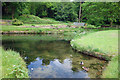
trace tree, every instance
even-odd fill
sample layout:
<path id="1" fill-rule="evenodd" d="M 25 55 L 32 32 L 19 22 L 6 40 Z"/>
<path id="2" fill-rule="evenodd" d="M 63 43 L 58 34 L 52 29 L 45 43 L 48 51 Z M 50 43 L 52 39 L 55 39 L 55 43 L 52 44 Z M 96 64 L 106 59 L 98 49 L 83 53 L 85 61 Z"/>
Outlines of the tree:
<path id="1" fill-rule="evenodd" d="M 82 19 L 83 17 L 83 20 L 91 24 L 98 25 L 102 25 L 106 23 L 107 22 L 111 23 L 110 24 L 111 27 L 112 25 L 112 23 L 115 22 L 117 21 L 115 20 L 119 19 L 119 16 L 118 16 L 120 13 L 119 14 L 119 9 L 118 6 L 119 8 L 118 2 L 113 2 L 115 3 L 109 2 L 98 2 L 100 3 L 96 2 L 87 2 L 82 4 L 83 15 Z"/>
<path id="2" fill-rule="evenodd" d="M 109 6 L 106 6 L 106 11 L 103 12 L 107 15 L 105 15 L 110 23 L 111 28 L 113 23 L 113 22 L 117 22 L 117 18 L 118 20 L 120 18 L 119 14 L 120 16 L 120 11 L 119 13 L 120 9 L 119 11 L 120 5 L 118 3 L 119 2 L 114 3 L 107 3 L 105 4 Z M 106 14 L 107 13 L 109 14 Z"/>
<path id="3" fill-rule="evenodd" d="M 81 7 L 81 3 L 80 1 L 80 5 L 79 16 L 79 24 L 81 21 L 81 14 L 82 10 Z"/>
<path id="4" fill-rule="evenodd" d="M 17 16 L 24 14 L 29 14 L 28 5 L 30 3 L 20 2 L 5 2 L 3 6 L 3 10 L 2 8 L 4 14 L 11 14 L 12 18 L 12 19 L 16 17 Z"/>
<path id="5" fill-rule="evenodd" d="M 60 3 L 55 3 L 52 9 L 54 10 L 54 17 L 56 20 L 65 21 L 76 21 L 77 19 L 78 14 L 77 13 L 75 10 L 76 8 L 75 4 L 71 2 L 62 2 Z"/>

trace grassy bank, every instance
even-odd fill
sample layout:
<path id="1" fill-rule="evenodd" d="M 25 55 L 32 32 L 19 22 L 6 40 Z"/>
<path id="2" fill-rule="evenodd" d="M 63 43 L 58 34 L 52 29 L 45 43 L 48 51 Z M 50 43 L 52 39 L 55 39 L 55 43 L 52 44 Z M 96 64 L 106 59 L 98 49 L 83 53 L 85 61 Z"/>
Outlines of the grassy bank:
<path id="1" fill-rule="evenodd" d="M 94 32 L 81 37 L 82 38 L 77 38 L 77 37 L 71 41 L 71 43 L 72 47 L 80 51 L 85 52 L 87 51 L 88 52 L 92 53 L 92 55 L 97 56 L 99 55 L 100 56 L 108 58 L 112 56 L 118 55 L 118 30 L 106 30 L 108 31 L 103 31 L 95 32 L 94 34 Z"/>
<path id="2" fill-rule="evenodd" d="M 32 33 L 30 34 L 34 34 L 38 33 L 36 34 L 43 33 L 60 33 L 65 34 L 63 33 L 67 34 L 73 32 L 79 32 L 77 33 L 85 31 L 91 31 L 89 32 L 94 31 L 95 32 L 96 31 L 107 30 L 111 30 L 112 29 L 116 30 L 116 28 L 108 28 L 94 29 L 87 29 L 76 27 L 77 28 L 71 27 L 66 27 L 56 28 L 59 26 L 66 26 L 69 24 L 52 24 L 53 27 L 51 28 L 52 27 L 48 28 L 45 28 L 46 25 L 48 26 L 52 26 L 50 24 L 38 24 L 40 25 L 35 24 L 35 26 L 43 26 L 41 27 L 31 27 L 32 24 L 25 24 L 21 26 L 9 25 L 2 25 L 0 26 L 1 28 L 0 32 L 4 34 L 11 34 L 9 33 L 14 34 L 27 34 Z M 25 27 L 26 26 L 28 27 Z"/>
<path id="3" fill-rule="evenodd" d="M 108 66 L 105 70 L 102 75 L 102 78 L 118 78 L 118 72 L 119 74 L 118 65 L 118 56 L 114 56 L 116 57 L 113 57 L 111 61 L 109 62 Z"/>
<path id="4" fill-rule="evenodd" d="M 60 33 L 73 32 L 82 31 L 85 29 L 76 28 L 70 27 L 72 28 L 67 27 L 63 28 L 48 28 L 34 27 L 23 27 L 11 25 L 2 25 L 2 27 L 1 32 L 4 33 L 13 33 L 20 34 L 25 33 L 23 34 L 34 33 Z M 60 25 L 62 24 L 58 24 L 56 25 Z M 47 25 L 49 25 L 48 23 Z"/>
<path id="5" fill-rule="evenodd" d="M 81 52 L 84 52 L 88 54 L 88 55 L 92 55 L 97 57 L 101 57 L 106 59 L 109 60 L 111 59 L 110 64 L 109 62 L 108 66 L 103 73 L 103 77 L 106 78 L 112 77 L 113 78 L 117 78 L 117 76 L 115 76 L 119 73 L 117 73 L 118 69 L 117 70 L 118 66 L 118 64 L 117 60 L 118 62 L 117 56 L 118 58 L 118 30 L 106 30 L 108 31 L 103 31 L 95 32 L 85 35 L 81 37 L 78 37 L 80 36 L 74 38 L 71 42 L 71 46 L 75 49 Z M 112 75 L 110 74 L 116 74 L 114 75 L 110 76 Z M 109 57 L 113 57 L 112 59 Z"/>
<path id="6" fill-rule="evenodd" d="M 2 79 L 2 48 L 0 48 L 0 80 Z"/>
<path id="7" fill-rule="evenodd" d="M 2 39 L 3 41 L 6 40 L 17 40 L 17 41 L 21 40 L 32 41 L 30 40 L 34 41 L 38 41 L 42 40 L 47 41 L 62 40 L 66 40 L 67 41 L 73 39 L 73 38 L 75 35 L 74 31 L 73 33 L 71 32 L 72 33 L 62 34 L 48 34 L 50 35 L 46 34 L 41 34 L 43 35 L 39 34 L 12 34 L 8 35 L 10 34 L 2 35 Z"/>
<path id="8" fill-rule="evenodd" d="M 28 70 L 26 69 L 26 65 L 24 61 L 20 56 L 19 53 L 15 52 L 10 50 L 6 51 L 1 48 L 0 48 L 2 51 L 2 57 L 1 56 L 0 58 L 2 58 L 2 75 L 0 78 L 28 78 L 29 77 L 28 74 Z"/>

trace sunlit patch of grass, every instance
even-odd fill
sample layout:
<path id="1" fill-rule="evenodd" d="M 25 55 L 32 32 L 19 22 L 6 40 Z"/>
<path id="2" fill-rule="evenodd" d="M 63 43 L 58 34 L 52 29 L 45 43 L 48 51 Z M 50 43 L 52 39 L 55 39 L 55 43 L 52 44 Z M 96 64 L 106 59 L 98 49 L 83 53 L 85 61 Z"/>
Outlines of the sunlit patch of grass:
<path id="1" fill-rule="evenodd" d="M 118 55 L 118 30 L 110 30 L 106 31 L 101 31 L 97 32 L 93 33 L 95 32 L 86 35 L 80 38 L 76 38 L 71 41 L 71 45 L 72 44 L 78 48 L 83 47 L 87 49 L 85 50 L 89 50 L 89 46 L 90 48 L 91 46 L 92 50 L 97 49 L 97 51 L 101 51 L 105 53 L 105 54 L 112 55 Z"/>
<path id="2" fill-rule="evenodd" d="M 28 69 L 27 71 L 26 65 L 24 61 L 20 56 L 19 53 L 15 52 L 10 50 L 6 51 L 1 48 L 2 50 L 2 78 L 28 78 Z"/>

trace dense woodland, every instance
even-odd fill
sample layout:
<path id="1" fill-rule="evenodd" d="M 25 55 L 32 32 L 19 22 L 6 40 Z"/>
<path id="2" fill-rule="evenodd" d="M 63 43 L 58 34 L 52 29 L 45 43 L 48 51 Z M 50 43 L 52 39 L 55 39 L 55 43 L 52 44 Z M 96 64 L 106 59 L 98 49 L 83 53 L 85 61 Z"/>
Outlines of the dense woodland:
<path id="1" fill-rule="evenodd" d="M 28 14 L 37 16 L 41 18 L 47 17 L 48 18 L 53 18 L 59 21 L 70 22 L 75 22 L 79 21 L 78 19 L 80 18 L 80 22 L 83 22 L 98 26 L 105 25 L 111 25 L 115 24 L 118 25 L 120 21 L 120 12 L 119 14 L 120 8 L 120 2 L 80 2 L 82 3 L 78 2 L 6 2 L 2 3 L 2 11 L 3 19 L 10 19 L 17 18 L 21 15 Z M 80 6 L 81 8 L 81 16 L 79 16 L 80 10 Z M 80 5 L 81 3 L 81 7 Z"/>

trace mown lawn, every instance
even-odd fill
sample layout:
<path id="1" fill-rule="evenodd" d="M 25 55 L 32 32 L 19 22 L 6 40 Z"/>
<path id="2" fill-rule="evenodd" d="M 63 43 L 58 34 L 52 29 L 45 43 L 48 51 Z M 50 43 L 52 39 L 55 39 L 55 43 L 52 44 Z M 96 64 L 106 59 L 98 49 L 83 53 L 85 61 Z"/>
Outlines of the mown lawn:
<path id="1" fill-rule="evenodd" d="M 109 62 L 108 66 L 104 71 L 102 75 L 102 78 L 118 78 L 118 72 L 119 74 L 118 65 L 118 56 L 114 56 L 116 57 L 113 57 L 111 61 Z"/>
<path id="2" fill-rule="evenodd" d="M 80 51 L 82 50 L 85 51 L 89 52 L 89 51 L 98 52 L 102 53 L 109 56 L 109 55 L 112 56 L 113 56 L 113 57 L 109 63 L 108 66 L 103 73 L 102 77 L 105 78 L 117 78 L 118 76 L 117 77 L 118 73 L 118 30 L 107 30 L 105 31 L 101 31 L 90 33 L 81 37 L 77 38 L 77 37 L 72 40 L 71 42 L 71 46 L 72 46 L 76 49 Z M 92 53 L 88 53 L 90 54 Z"/>
<path id="3" fill-rule="evenodd" d="M 80 47 L 84 47 L 84 49 L 89 51 L 89 50 L 93 49 L 91 50 L 95 50 L 96 48 L 96 51 L 100 51 L 106 54 L 111 55 L 118 55 L 118 30 L 106 30 L 108 31 L 103 31 L 95 32 L 88 34 L 80 38 L 73 39 L 71 42 L 71 44 L 75 45 L 79 50 Z"/>
<path id="4" fill-rule="evenodd" d="M 2 73 L 0 70 L 0 74 L 1 72 L 2 76 L 0 76 L 0 78 L 29 78 L 28 73 L 28 68 L 27 70 L 26 65 L 24 61 L 20 56 L 19 53 L 9 50 L 7 51 L 3 50 L 0 46 L 0 48 L 2 51 L 2 57 L 1 56 L 0 59 L 2 58 L 2 66 L 1 65 L 0 68 L 1 70 L 1 66 L 2 68 Z"/>

